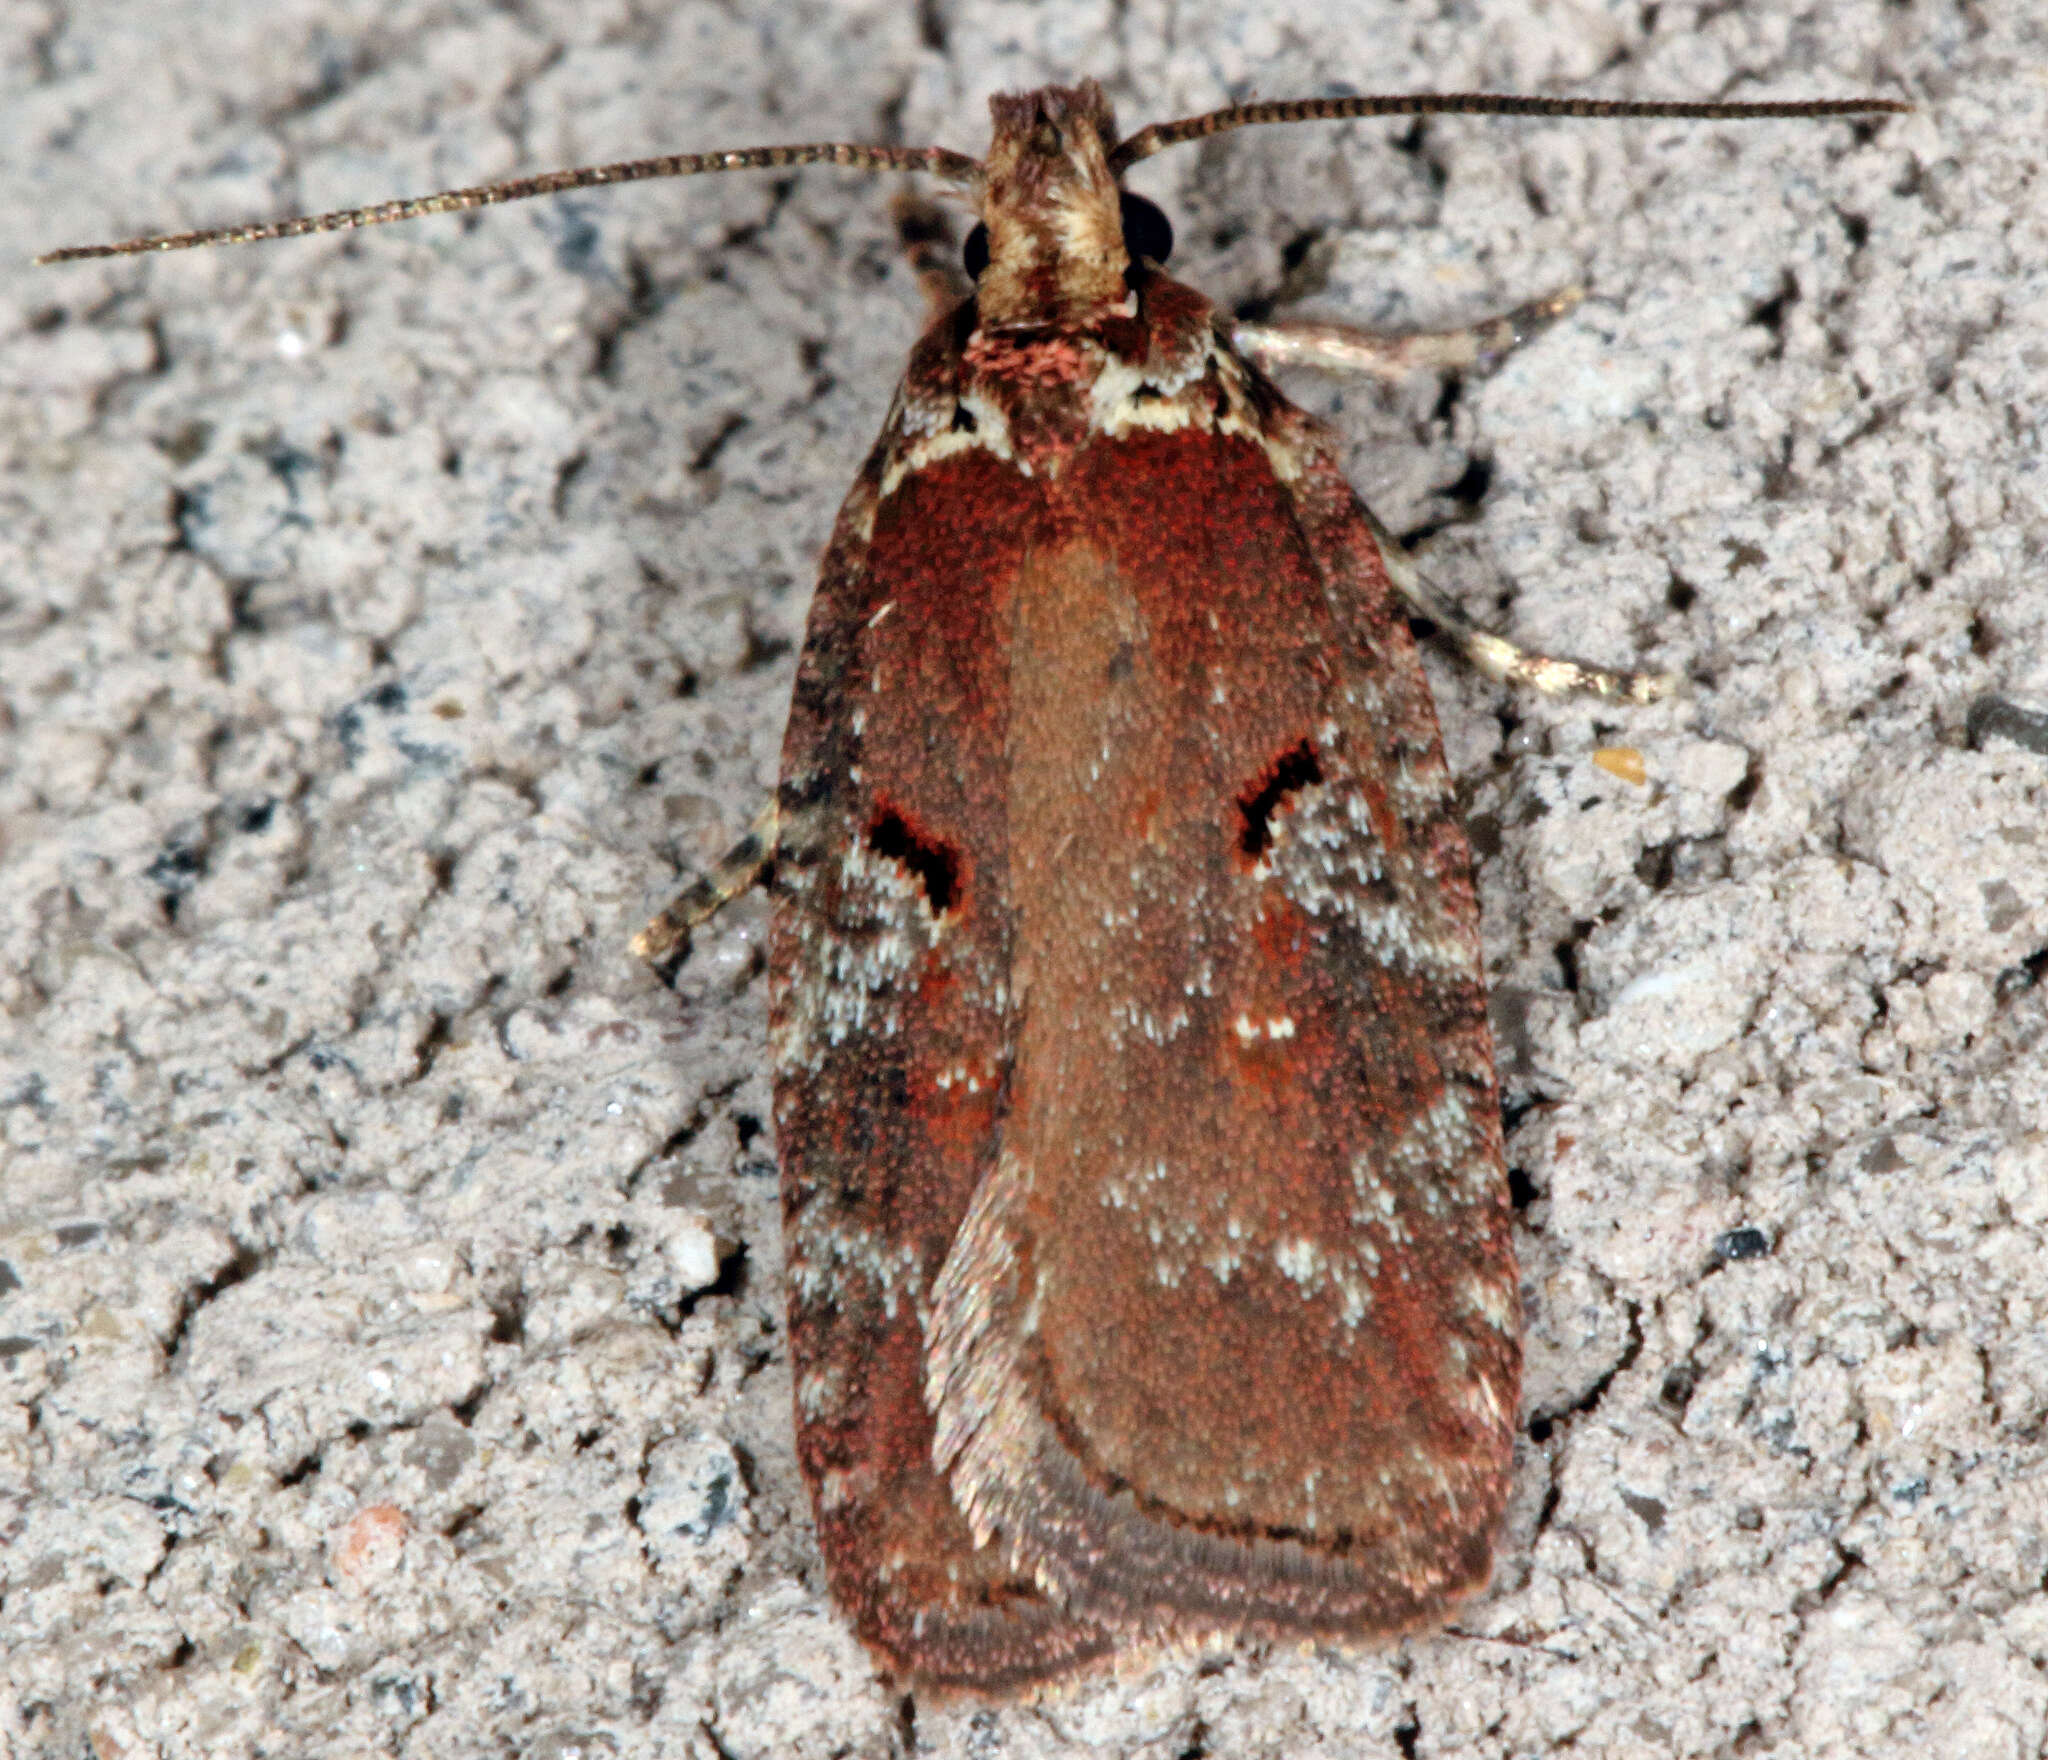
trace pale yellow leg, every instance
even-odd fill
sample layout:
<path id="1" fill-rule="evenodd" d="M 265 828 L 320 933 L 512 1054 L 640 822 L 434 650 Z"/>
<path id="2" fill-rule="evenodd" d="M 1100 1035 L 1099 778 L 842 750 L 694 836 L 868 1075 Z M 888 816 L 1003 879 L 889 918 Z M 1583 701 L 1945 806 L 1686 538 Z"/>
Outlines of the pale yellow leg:
<path id="1" fill-rule="evenodd" d="M 1233 331 L 1234 343 L 1265 366 L 1304 365 L 1394 379 L 1419 370 L 1484 370 L 1580 303 L 1585 291 L 1574 286 L 1505 314 L 1458 330 L 1400 335 L 1377 334 L 1341 325 L 1317 323 L 1238 324 Z M 1605 668 L 1525 649 L 1502 634 L 1472 623 L 1424 577 L 1411 558 L 1368 510 L 1366 514 L 1395 589 L 1414 612 L 1437 626 L 1441 638 L 1484 676 L 1554 694 L 1581 692 L 1613 700 L 1646 703 L 1670 694 L 1680 682 L 1676 675 Z"/>
<path id="2" fill-rule="evenodd" d="M 1309 366 L 1337 372 L 1359 372 L 1391 381 L 1421 370 L 1485 370 L 1582 302 L 1585 290 L 1574 286 L 1479 323 L 1448 331 L 1382 334 L 1333 323 L 1283 321 L 1268 323 L 1238 322 L 1231 332 L 1234 345 L 1269 370 L 1285 366 Z"/>
<path id="3" fill-rule="evenodd" d="M 772 798 L 746 833 L 709 872 L 678 894 L 634 938 L 630 947 L 635 954 L 661 970 L 672 968 L 687 955 L 694 930 L 760 881 L 774 860 L 779 840 L 779 806 Z"/>
<path id="4" fill-rule="evenodd" d="M 1467 620 L 1422 574 L 1409 555 L 1368 509 L 1365 513 L 1395 590 L 1413 611 L 1437 626 L 1440 638 L 1485 677 L 1534 689 L 1545 694 L 1585 693 L 1607 699 L 1646 704 L 1672 694 L 1682 682 L 1678 674 L 1605 668 L 1524 648 L 1507 637 Z"/>

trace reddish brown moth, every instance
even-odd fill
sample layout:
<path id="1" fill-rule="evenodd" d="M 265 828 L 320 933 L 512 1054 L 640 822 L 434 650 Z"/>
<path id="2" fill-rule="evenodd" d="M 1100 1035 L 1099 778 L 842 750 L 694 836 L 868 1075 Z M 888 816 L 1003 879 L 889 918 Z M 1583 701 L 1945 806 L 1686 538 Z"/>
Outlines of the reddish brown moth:
<path id="1" fill-rule="evenodd" d="M 1656 682 L 1535 657 L 1460 622 L 1425 587 L 1344 481 L 1334 444 L 1246 356 L 1348 359 L 1378 371 L 1475 361 L 1571 303 L 1560 297 L 1471 332 L 1423 340 L 1234 326 L 1164 271 L 1164 217 L 1118 187 L 1127 167 L 1164 146 L 1253 123 L 1444 111 L 1713 118 L 1884 113 L 1900 103 L 1644 104 L 1426 94 L 1247 105 L 1119 138 L 1098 86 L 996 97 L 989 155 L 822 144 L 637 161 L 305 219 L 55 254 L 61 257 L 293 235 L 644 177 L 817 162 L 929 171 L 969 191 L 981 221 L 967 248 L 975 283 L 922 338 L 827 550 L 795 686 L 776 801 L 722 868 L 658 917 L 636 944 L 658 962 L 681 957 L 690 927 L 761 875 L 774 888 L 771 999 L 798 1443 L 831 1590 L 892 1679 L 989 1696 L 1033 1689 L 1121 1656 L 1236 1639 L 1371 1640 L 1426 1625 L 1484 1585 L 1509 1481 L 1520 1372 L 1519 1300 L 1470 858 L 1403 606 L 1419 607 L 1495 675 L 1646 697 Z"/>

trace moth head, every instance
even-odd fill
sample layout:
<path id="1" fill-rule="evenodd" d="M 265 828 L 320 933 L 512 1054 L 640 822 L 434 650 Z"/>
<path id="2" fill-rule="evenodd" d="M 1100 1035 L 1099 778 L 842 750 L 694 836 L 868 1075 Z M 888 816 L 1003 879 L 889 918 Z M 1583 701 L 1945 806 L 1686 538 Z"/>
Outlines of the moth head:
<path id="1" fill-rule="evenodd" d="M 1072 88 L 1052 87 L 991 98 L 993 137 L 979 187 L 981 222 L 969 244 L 969 270 L 976 274 L 979 321 L 988 328 L 1079 326 L 1126 307 L 1129 257 L 1125 244 L 1120 190 L 1109 160 L 1117 140 L 1113 115 L 1099 85 L 1090 80 Z"/>

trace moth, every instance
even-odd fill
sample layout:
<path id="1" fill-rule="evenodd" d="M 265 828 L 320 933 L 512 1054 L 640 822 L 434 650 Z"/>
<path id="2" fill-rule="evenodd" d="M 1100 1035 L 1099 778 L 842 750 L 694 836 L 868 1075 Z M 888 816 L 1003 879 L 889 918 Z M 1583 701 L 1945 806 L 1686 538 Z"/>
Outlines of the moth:
<path id="1" fill-rule="evenodd" d="M 1658 681 L 1529 654 L 1463 621 L 1432 591 L 1346 483 L 1334 439 L 1279 392 L 1254 359 L 1315 359 L 1382 372 L 1482 360 L 1570 306 L 1571 294 L 1434 339 L 1239 325 L 1164 272 L 1171 227 L 1121 177 L 1162 147 L 1257 123 L 1447 112 L 1722 118 L 1886 113 L 1895 101 L 1646 104 L 1437 93 L 1241 105 L 1122 137 L 1093 82 L 994 98 L 989 153 L 817 144 L 629 161 L 303 219 L 53 253 L 58 258 L 291 236 L 638 178 L 820 163 L 927 172 L 962 189 L 976 210 L 965 291 L 927 329 L 837 521 L 807 625 L 774 801 L 727 861 L 654 920 L 635 945 L 659 965 L 682 958 L 695 925 L 757 879 L 773 888 L 770 999 L 798 1445 L 830 1589 L 888 1677 L 930 1691 L 1014 1695 L 1135 1655 L 1244 1639 L 1370 1641 L 1431 1624 L 1484 1585 L 1510 1481 L 1520 1376 L 1520 1303 L 1470 857 L 1407 612 L 1424 614 L 1492 676 L 1645 699 Z"/>

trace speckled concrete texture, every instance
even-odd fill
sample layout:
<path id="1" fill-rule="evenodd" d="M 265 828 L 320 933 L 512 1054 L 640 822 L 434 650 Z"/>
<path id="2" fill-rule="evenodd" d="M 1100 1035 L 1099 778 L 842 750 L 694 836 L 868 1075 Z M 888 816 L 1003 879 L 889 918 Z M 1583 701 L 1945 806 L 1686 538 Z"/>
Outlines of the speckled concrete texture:
<path id="1" fill-rule="evenodd" d="M 1189 1757 L 1660 1756 L 2023 1758 L 2048 1742 L 2048 515 L 2039 392 L 2048 364 L 2048 29 L 2038 7 L 1927 0 L 956 3 L 370 0 L 10 0 L 0 14 L 0 1391 L 0 1748 L 19 1756 Z M 1431 661 L 1480 863 L 1522 1229 L 1530 1361 L 1519 1483 L 1495 1586 L 1449 1633 L 1366 1654 L 1253 1652 L 1092 1685 L 1040 1707 L 942 1708 L 888 1697 L 825 1599 L 791 1449 L 756 898 L 728 911 L 668 992 L 628 957 L 632 929 L 744 826 L 769 786 L 815 559 L 920 319 L 881 181 L 822 171 L 615 191 L 368 234 L 110 266 L 28 269 L 35 248 L 379 198 L 601 158 L 827 136 L 982 146 L 989 91 L 1088 74 L 1107 81 L 1128 126 L 1257 94 L 1471 86 L 1632 96 L 1909 94 L 1923 112 L 1879 126 L 1445 122 L 1265 130 L 1153 160 L 1133 179 L 1177 219 L 1177 271 L 1225 302 L 1394 327 L 1459 322 L 1582 281 L 1587 303 L 1485 381 L 1294 385 L 1352 441 L 1355 480 L 1468 610 L 1560 650 L 1684 673 L 1684 696 L 1643 712 L 1518 697 Z"/>

